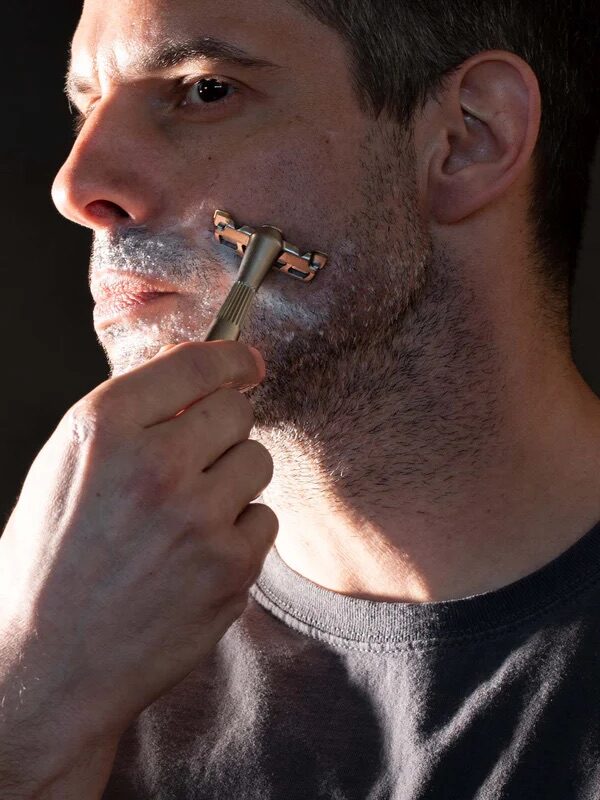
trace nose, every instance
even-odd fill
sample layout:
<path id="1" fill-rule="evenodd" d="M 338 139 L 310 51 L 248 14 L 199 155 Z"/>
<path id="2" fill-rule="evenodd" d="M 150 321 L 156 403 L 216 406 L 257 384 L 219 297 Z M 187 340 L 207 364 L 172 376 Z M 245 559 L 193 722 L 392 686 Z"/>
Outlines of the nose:
<path id="1" fill-rule="evenodd" d="M 67 159 L 57 174 L 52 187 L 52 198 L 59 212 L 68 219 L 97 231 L 121 227 L 147 225 L 159 212 L 157 204 L 162 192 L 154 182 L 160 172 L 157 153 L 151 153 L 151 121 L 123 103 L 106 100 L 98 104 L 84 125 Z M 145 168 L 148 163 L 152 164 L 152 170 Z"/>

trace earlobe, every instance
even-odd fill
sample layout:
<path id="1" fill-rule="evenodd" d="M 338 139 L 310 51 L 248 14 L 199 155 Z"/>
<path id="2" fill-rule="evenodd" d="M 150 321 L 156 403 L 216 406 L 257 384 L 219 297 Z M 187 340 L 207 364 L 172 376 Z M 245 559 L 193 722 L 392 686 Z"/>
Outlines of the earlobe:
<path id="1" fill-rule="evenodd" d="M 537 79 L 529 66 L 515 54 L 501 51 L 491 51 L 479 54 L 463 64 L 449 79 L 443 91 L 436 99 L 431 115 L 423 117 L 435 142 L 428 165 L 427 185 L 428 205 L 431 216 L 440 224 L 457 223 L 495 200 L 510 188 L 524 172 L 535 148 L 540 124 L 540 97 Z"/>

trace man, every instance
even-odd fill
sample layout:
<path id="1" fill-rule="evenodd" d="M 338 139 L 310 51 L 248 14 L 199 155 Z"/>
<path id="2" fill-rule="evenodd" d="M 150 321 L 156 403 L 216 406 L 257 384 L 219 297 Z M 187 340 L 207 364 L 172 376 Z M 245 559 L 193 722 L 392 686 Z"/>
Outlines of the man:
<path id="1" fill-rule="evenodd" d="M 90 274 L 96 330 L 111 364 L 112 377 L 70 410 L 36 460 L 0 544 L 3 711 L 1 765 L 3 797 L 84 798 L 395 798 L 590 798 L 600 796 L 600 629 L 600 403 L 573 365 L 569 341 L 569 297 L 598 122 L 598 11 L 592 3 L 424 2 L 309 0 L 232 0 L 223 6 L 201 0 L 86 2 L 74 42 L 67 89 L 80 116 L 77 141 L 53 188 L 60 212 L 95 232 Z M 328 266 L 309 286 L 270 273 L 242 337 L 265 358 L 241 344 L 202 341 L 230 287 L 238 265 L 212 240 L 212 214 L 227 209 L 241 225 L 278 225 L 290 242 L 329 254 Z"/>

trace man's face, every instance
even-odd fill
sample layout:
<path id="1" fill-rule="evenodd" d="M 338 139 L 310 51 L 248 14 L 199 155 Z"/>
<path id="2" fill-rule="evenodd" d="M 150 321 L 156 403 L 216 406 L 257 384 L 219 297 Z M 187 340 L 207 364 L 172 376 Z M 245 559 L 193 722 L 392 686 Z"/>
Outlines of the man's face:
<path id="1" fill-rule="evenodd" d="M 408 145 L 391 124 L 370 119 L 353 93 L 348 56 L 338 35 L 284 0 L 229 0 L 224 5 L 197 0 L 87 0 L 73 43 L 71 75 L 75 103 L 88 118 L 54 186 L 54 199 L 63 214 L 93 229 L 95 238 L 90 274 L 92 287 L 110 270 L 142 274 L 168 282 L 180 292 L 128 314 L 95 318 L 95 328 L 116 375 L 152 357 L 163 344 L 202 339 L 235 279 L 240 259 L 213 239 L 213 214 L 216 208 L 230 212 L 238 225 L 275 225 L 302 253 L 316 249 L 329 254 L 328 266 L 308 285 L 273 271 L 264 282 L 241 338 L 263 352 L 271 378 L 278 379 L 279 417 L 294 404 L 313 374 L 327 372 L 335 380 L 333 368 L 353 351 L 386 339 L 419 284 L 426 252 L 420 239 Z M 271 66 L 249 66 L 196 52 L 207 39 L 220 40 Z"/>

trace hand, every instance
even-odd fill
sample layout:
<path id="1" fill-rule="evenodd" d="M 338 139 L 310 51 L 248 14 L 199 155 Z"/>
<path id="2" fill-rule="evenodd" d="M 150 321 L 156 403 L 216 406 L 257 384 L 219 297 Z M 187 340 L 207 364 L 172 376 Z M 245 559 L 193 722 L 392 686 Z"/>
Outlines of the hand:
<path id="1" fill-rule="evenodd" d="M 49 714 L 61 702 L 78 730 L 85 726 L 92 737 L 123 731 L 142 710 L 184 678 L 211 651 L 246 606 L 250 586 L 255 582 L 278 531 L 277 517 L 267 506 L 251 503 L 271 481 L 274 463 L 265 447 L 248 438 L 255 421 L 251 404 L 239 390 L 252 387 L 264 379 L 264 361 L 241 342 L 220 342 L 179 344 L 130 372 L 104 382 L 68 411 L 34 461 L 0 543 L 0 618 L 5 694 L 6 676 L 18 671 L 26 690 L 7 694 L 5 712 L 12 702 L 29 703 L 31 713 Z"/>

